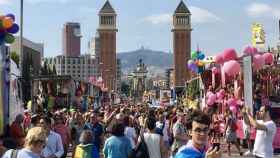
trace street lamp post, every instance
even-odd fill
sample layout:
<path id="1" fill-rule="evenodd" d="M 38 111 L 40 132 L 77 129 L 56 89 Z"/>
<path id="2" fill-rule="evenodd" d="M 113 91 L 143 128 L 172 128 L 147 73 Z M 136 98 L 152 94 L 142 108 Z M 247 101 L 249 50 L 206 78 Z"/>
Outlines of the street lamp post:
<path id="1" fill-rule="evenodd" d="M 20 53 L 19 51 L 20 55 L 19 65 L 20 69 L 20 76 L 23 77 L 23 0 L 21 0 L 20 3 L 20 37 L 19 41 L 20 45 Z M 20 92 L 20 96 L 22 97 L 21 99 L 23 100 L 23 89 L 22 89 L 24 84 L 21 84 Z"/>

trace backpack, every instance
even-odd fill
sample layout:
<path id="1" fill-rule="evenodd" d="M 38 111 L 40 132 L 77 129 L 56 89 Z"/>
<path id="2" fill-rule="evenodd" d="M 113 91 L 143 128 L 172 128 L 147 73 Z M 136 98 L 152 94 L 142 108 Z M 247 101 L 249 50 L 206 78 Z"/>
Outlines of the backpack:
<path id="1" fill-rule="evenodd" d="M 148 148 L 144 140 L 144 136 L 142 134 L 140 135 L 141 141 L 140 143 L 136 148 L 135 150 L 134 148 L 129 156 L 129 158 L 149 158 L 149 153 Z"/>

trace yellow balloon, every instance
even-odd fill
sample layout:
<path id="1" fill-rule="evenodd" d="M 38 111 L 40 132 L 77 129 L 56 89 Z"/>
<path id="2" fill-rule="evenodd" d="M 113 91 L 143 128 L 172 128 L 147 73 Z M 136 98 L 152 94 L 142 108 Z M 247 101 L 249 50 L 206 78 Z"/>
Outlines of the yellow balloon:
<path id="1" fill-rule="evenodd" d="M 204 66 L 204 63 L 201 61 L 199 61 L 198 64 L 198 66 Z"/>

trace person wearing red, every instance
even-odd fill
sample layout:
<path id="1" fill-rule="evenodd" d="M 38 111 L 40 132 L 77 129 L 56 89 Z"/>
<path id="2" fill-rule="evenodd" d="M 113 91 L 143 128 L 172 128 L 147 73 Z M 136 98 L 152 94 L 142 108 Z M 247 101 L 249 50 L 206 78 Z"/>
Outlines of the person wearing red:
<path id="1" fill-rule="evenodd" d="M 65 158 L 67 155 L 68 150 L 70 142 L 71 142 L 71 137 L 70 130 L 66 125 L 65 127 L 64 121 L 62 116 L 58 115 L 55 118 L 55 120 L 54 131 L 60 135 L 61 137 L 64 149 L 64 153 L 62 157 L 60 158 Z"/>
<path id="2" fill-rule="evenodd" d="M 14 139 L 16 143 L 19 148 L 23 146 L 24 144 L 25 133 L 23 128 L 22 125 L 24 118 L 25 117 L 21 114 L 18 114 L 15 119 L 15 120 L 10 127 L 10 136 Z"/>
<path id="3" fill-rule="evenodd" d="M 25 110 L 24 113 L 23 127 L 26 132 L 31 126 L 31 118 L 30 111 L 29 110 Z"/>

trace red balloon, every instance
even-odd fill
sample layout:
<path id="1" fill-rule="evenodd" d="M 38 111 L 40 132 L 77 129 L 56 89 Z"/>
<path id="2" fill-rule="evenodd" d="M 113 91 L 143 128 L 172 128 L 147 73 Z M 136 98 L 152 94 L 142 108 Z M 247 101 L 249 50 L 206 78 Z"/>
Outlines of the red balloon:
<path id="1" fill-rule="evenodd" d="M 236 49 L 228 48 L 230 49 L 225 49 L 223 53 L 223 59 L 225 62 L 228 61 L 237 59 L 237 54 L 235 50 Z"/>
<path id="2" fill-rule="evenodd" d="M 265 53 L 264 52 L 263 57 L 265 61 L 265 65 L 266 64 L 270 65 L 273 64 L 274 58 L 273 59 L 273 54 L 271 53 Z"/>

